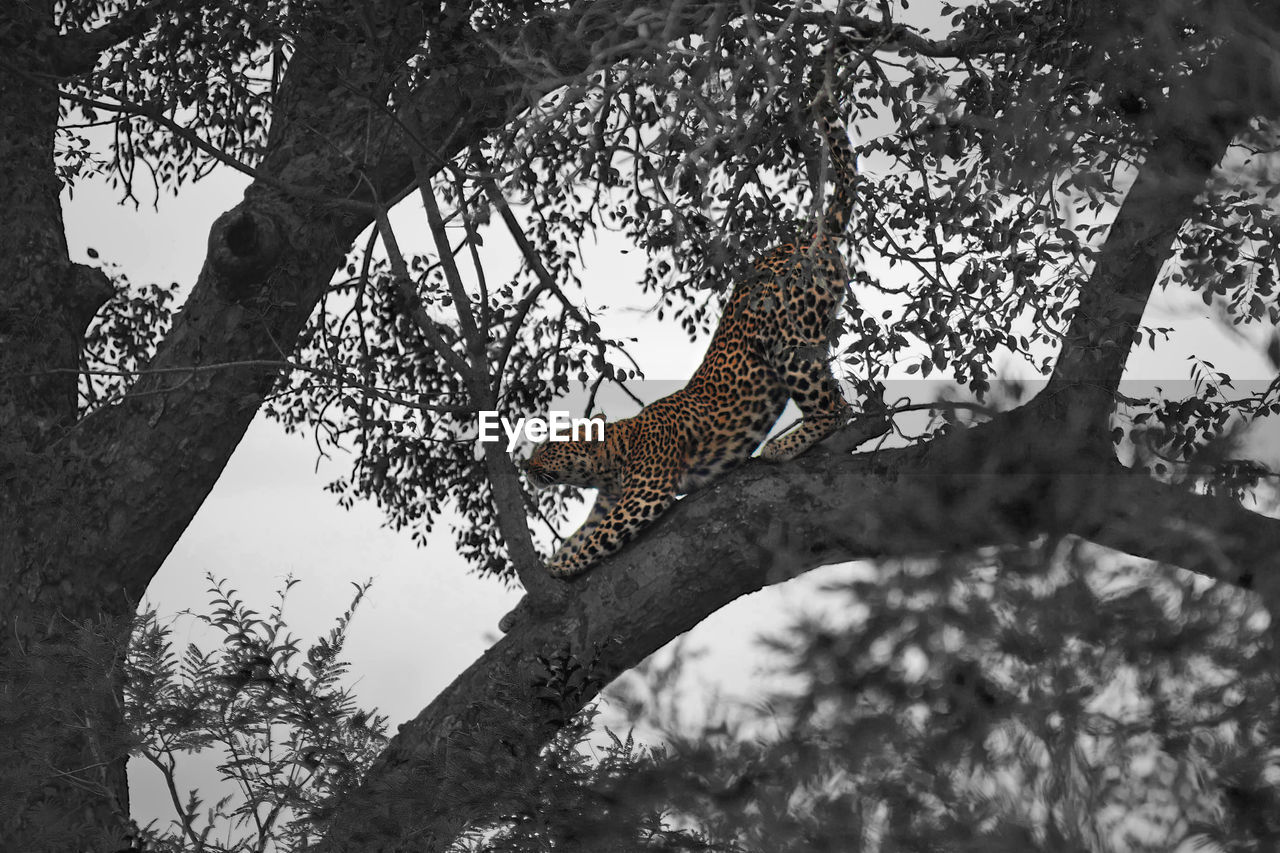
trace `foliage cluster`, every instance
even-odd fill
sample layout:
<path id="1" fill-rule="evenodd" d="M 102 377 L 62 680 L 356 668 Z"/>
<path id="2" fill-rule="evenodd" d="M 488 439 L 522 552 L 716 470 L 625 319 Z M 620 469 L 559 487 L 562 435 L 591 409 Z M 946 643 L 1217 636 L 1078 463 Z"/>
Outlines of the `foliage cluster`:
<path id="1" fill-rule="evenodd" d="M 827 572 L 825 617 L 799 614 L 783 632 L 761 642 L 777 691 L 751 706 L 712 701 L 704 718 L 689 717 L 688 690 L 706 691 L 696 660 L 680 648 L 654 658 L 612 689 L 604 703 L 573 716 L 535 757 L 504 753 L 502 730 L 450 740 L 448 806 L 472 818 L 454 847 L 460 853 L 542 853 L 553 850 L 811 851 L 816 850 L 1077 850 L 1098 853 L 1156 853 L 1187 844 L 1231 853 L 1269 850 L 1280 839 L 1272 758 L 1278 748 L 1271 723 L 1280 707 L 1270 615 L 1246 594 L 1152 565 L 1123 561 L 1076 540 L 1047 540 L 970 559 L 921 560 Z M 168 632 L 149 615 L 135 634 L 125 694 L 140 757 L 162 770 L 180 819 L 142 833 L 155 850 L 308 850 L 310 819 L 323 815 L 325 801 L 355 784 L 382 744 L 385 720 L 356 709 L 336 659 L 351 613 L 304 655 L 289 637 L 278 606 L 262 619 L 218 584 L 209 623 L 224 632 L 224 645 L 215 653 L 174 652 Z M 174 781 L 184 753 L 214 747 L 227 751 L 218 771 L 236 792 L 207 810 L 197 791 L 180 800 Z M 597 665 L 563 653 L 542 659 L 540 703 L 573 708 Z M 513 733 L 546 717 L 513 701 L 507 723 Z M 501 777 L 505 794 L 496 804 L 467 780 Z M 613 731 L 619 726 L 643 733 L 647 746 Z"/>
<path id="2" fill-rule="evenodd" d="M 315 825 L 332 801 L 352 788 L 386 744 L 387 718 L 360 708 L 346 679 L 348 665 L 340 658 L 352 617 L 369 584 L 358 584 L 351 604 L 328 633 L 306 646 L 288 630 L 284 615 L 287 592 L 297 581 L 289 580 L 266 615 L 257 613 L 224 583 L 211 580 L 210 613 L 197 616 L 219 639 L 207 652 L 194 642 L 176 649 L 171 625 L 164 624 L 153 610 L 142 613 L 133 632 L 123 676 L 124 709 L 134 736 L 135 772 L 141 772 L 140 760 L 159 773 L 175 816 L 168 823 L 156 820 L 138 830 L 147 850 L 223 853 L 305 850 L 315 838 Z M 181 791 L 180 770 L 196 763 L 195 756 L 208 751 L 215 753 L 221 796 L 211 803 L 197 790 Z"/>
<path id="3" fill-rule="evenodd" d="M 288 3 L 275 0 L 153 3 L 148 26 L 137 29 L 91 69 L 70 79 L 66 88 L 60 132 L 74 150 L 85 129 L 106 125 L 114 129 L 114 138 L 101 169 L 136 203 L 136 193 L 149 182 L 153 197 L 209 174 L 213 167 L 230 162 L 253 167 L 261 158 L 282 72 L 293 49 L 301 3 L 291 16 Z M 141 4 L 120 0 L 60 0 L 55 13 L 57 27 L 64 32 L 87 30 L 139 16 Z"/>

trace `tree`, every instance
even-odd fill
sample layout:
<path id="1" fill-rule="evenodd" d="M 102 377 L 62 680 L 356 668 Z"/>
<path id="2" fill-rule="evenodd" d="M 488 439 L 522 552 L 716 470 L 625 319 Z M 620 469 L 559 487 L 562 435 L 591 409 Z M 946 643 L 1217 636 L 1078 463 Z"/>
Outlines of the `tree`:
<path id="1" fill-rule="evenodd" d="M 1141 324 L 1152 291 L 1166 283 L 1196 291 L 1234 323 L 1276 322 L 1273 186 L 1237 154 L 1270 148 L 1278 95 L 1270 67 L 1278 13 L 1263 0 L 1032 0 L 943 9 L 951 32 L 937 39 L 900 20 L 891 4 L 543 3 L 23 0 L 0 11 L 0 174 L 9 192 L 0 239 L 10 270 L 0 304 L 0 484 L 0 630 L 4 634 L 3 835 L 16 850 L 87 848 L 119 835 L 128 808 L 118 666 L 69 671 L 61 655 L 86 625 L 118 632 L 260 406 L 362 451 L 343 498 L 374 497 L 395 521 L 423 534 L 447 500 L 467 517 L 456 541 L 480 570 L 522 580 L 531 604 L 511 632 L 395 736 L 363 784 L 328 817 L 331 849 L 437 848 L 503 809 L 500 773 L 476 776 L 475 748 L 513 771 L 527 765 L 575 708 L 544 709 L 536 658 L 562 650 L 594 665 L 565 692 L 579 708 L 613 677 L 738 595 L 834 561 L 970 551 L 1069 535 L 1245 588 L 1274 609 L 1280 526 L 1239 501 L 1267 472 L 1214 442 L 1240 422 L 1277 411 L 1274 390 L 1230 400 L 1223 375 L 1201 367 L 1197 394 L 1185 400 L 1136 399 L 1118 390 L 1130 351 L 1159 333 Z M 562 520 L 565 496 L 525 496 L 507 456 L 474 450 L 474 412 L 536 413 L 572 383 L 631 380 L 624 348 L 601 329 L 577 289 L 597 279 L 578 265 L 577 242 L 593 228 L 618 228 L 647 252 L 646 287 L 691 335 L 716 320 L 706 293 L 819 204 L 822 170 L 805 109 L 822 71 L 855 122 L 888 126 L 863 152 L 884 177 L 864 182 L 855 293 L 895 296 L 883 315 L 852 304 L 841 358 L 862 384 L 880 379 L 897 356 L 918 349 L 920 371 L 947 370 L 977 393 L 989 391 L 998 357 L 1032 358 L 1050 377 L 1031 401 L 968 423 L 957 416 L 904 448 L 852 455 L 829 446 L 779 469 L 752 464 L 670 512 L 642 541 L 568 589 L 541 576 L 529 519 Z M 165 295 L 69 260 L 57 192 L 93 163 L 79 130 L 99 123 L 115 129 L 104 163 L 129 195 L 145 175 L 169 190 L 225 164 L 253 177 L 243 202 L 213 222 L 204 268 L 170 325 Z M 511 282 L 490 283 L 474 250 L 494 215 L 521 248 L 525 265 Z M 421 260 L 402 251 L 386 211 L 416 190 L 436 251 Z M 42 710 L 75 708 L 77 723 L 49 731 Z M 911 270 L 907 285 L 880 275 L 879 261 Z M 466 239 L 454 246 L 445 224 L 457 221 Z M 476 263 L 468 281 L 454 255 Z"/>

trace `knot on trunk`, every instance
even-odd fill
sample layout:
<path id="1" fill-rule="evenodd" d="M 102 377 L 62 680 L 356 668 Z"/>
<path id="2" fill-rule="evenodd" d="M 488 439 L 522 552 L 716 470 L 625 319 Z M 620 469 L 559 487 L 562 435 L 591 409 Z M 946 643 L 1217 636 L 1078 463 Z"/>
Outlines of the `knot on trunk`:
<path id="1" fill-rule="evenodd" d="M 260 212 L 242 207 L 238 207 L 219 216 L 211 228 L 208 249 L 208 262 L 215 275 L 214 280 L 217 291 L 230 301 L 241 302 L 255 294 L 275 264 L 282 250 L 281 233 L 274 219 Z"/>

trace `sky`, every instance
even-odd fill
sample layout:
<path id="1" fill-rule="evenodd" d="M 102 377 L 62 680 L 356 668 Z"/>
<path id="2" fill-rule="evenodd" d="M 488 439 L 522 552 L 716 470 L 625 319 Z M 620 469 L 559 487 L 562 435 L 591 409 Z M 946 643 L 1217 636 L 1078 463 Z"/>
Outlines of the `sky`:
<path id="1" fill-rule="evenodd" d="M 286 435 L 277 423 L 256 418 L 211 494 L 148 589 L 147 602 L 178 627 L 177 640 L 208 638 L 182 611 L 208 609 L 206 572 L 223 579 L 262 610 L 288 575 L 302 580 L 290 595 L 290 622 L 298 636 L 309 640 L 327 629 L 350 601 L 353 583 L 373 578 L 374 584 L 352 623 L 346 654 L 360 703 L 379 708 L 394 726 L 414 715 L 495 640 L 497 621 L 520 597 L 497 581 L 474 576 L 454 552 L 445 523 L 424 548 L 415 547 L 408 534 L 388 530 L 377 507 L 362 504 L 344 511 L 323 486 L 347 472 L 347 458 L 320 459 L 308 436 Z M 247 179 L 223 168 L 177 195 L 158 198 L 158 209 L 119 204 L 119 193 L 98 180 L 82 182 L 63 200 L 72 259 L 88 263 L 90 247 L 136 282 L 177 282 L 188 289 L 200 269 L 212 219 L 238 202 Z M 726 696 L 752 700 L 760 668 L 769 663 L 753 645 L 752 636 L 781 624 L 786 613 L 822 606 L 816 590 L 830 575 L 849 568 L 814 573 L 734 602 L 694 630 L 689 645 L 706 651 L 697 667 L 702 680 Z M 609 337 L 637 336 L 634 352 L 648 378 L 682 382 L 696 367 L 703 349 L 644 313 L 637 288 L 639 256 L 614 243 L 597 246 L 585 258 L 586 278 L 615 307 L 603 331 Z M 1184 376 L 1187 356 L 1211 354 L 1218 367 L 1242 378 L 1268 379 L 1273 373 L 1257 343 L 1224 333 L 1199 300 L 1167 292 L 1154 301 L 1145 320 L 1150 325 L 1177 325 L 1176 340 L 1156 351 L 1139 349 L 1130 365 L 1130 377 L 1165 379 Z M 133 790 L 139 818 L 170 816 L 156 775 L 134 765 Z M 426 232 L 420 209 L 412 198 L 395 217 L 398 233 Z M 208 784 L 210 764 L 195 761 L 182 778 L 192 785 Z M 485 244 L 498 268 L 511 247 L 496 235 Z M 915 382 L 917 399 L 926 386 Z"/>

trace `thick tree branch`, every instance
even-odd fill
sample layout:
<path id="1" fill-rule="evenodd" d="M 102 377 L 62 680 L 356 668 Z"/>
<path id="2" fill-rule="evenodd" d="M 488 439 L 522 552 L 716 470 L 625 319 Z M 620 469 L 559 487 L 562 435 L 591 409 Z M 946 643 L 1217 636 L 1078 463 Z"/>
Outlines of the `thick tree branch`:
<path id="1" fill-rule="evenodd" d="M 1171 144 L 1149 157 L 1125 200 L 1091 276 L 1085 286 L 1067 331 L 1051 381 L 1053 387 L 1079 382 L 1090 384 L 1109 395 L 1117 390 L 1140 320 L 1158 279 L 1157 272 L 1172 253 L 1174 238 L 1190 213 L 1199 185 L 1180 180 L 1188 163 L 1178 144 Z"/>
<path id="2" fill-rule="evenodd" d="M 1213 167 L 1221 160 L 1231 136 L 1220 133 L 1214 141 L 1189 139 L 1173 128 L 1156 140 L 1123 203 L 1072 315 L 1050 383 L 1051 390 L 1078 383 L 1089 385 L 1099 392 L 1095 404 L 1100 422 L 1108 415 L 1147 302 L 1159 281 L 1159 271 L 1171 255 L 1176 236 L 1189 215 Z"/>
<path id="3" fill-rule="evenodd" d="M 1119 210 L 1089 278 L 1082 289 L 1047 390 L 1051 393 L 1068 385 L 1081 384 L 1095 389 L 1093 406 L 1098 428 L 1104 428 L 1146 305 L 1160 281 L 1159 271 L 1172 254 L 1176 237 L 1234 137 L 1246 127 L 1256 105 L 1229 95 L 1242 73 L 1238 38 L 1231 38 L 1206 66 L 1189 76 L 1144 123 L 1153 137 L 1144 162 Z"/>
<path id="4" fill-rule="evenodd" d="M 1069 531 L 1098 544 L 1139 557 L 1174 566 L 1256 591 L 1273 613 L 1280 612 L 1280 554 L 1276 550 L 1280 521 L 1251 512 L 1232 499 L 1188 492 L 1184 487 L 1155 482 L 1142 472 L 1119 472 L 1106 480 L 1106 517 L 1079 517 Z"/>
<path id="5" fill-rule="evenodd" d="M 551 621 L 524 620 L 401 730 L 359 791 L 331 818 L 331 850 L 392 851 L 400 839 L 415 838 L 428 850 L 441 850 L 467 823 L 497 816 L 509 778 L 545 743 L 555 722 L 537 702 L 537 657 L 568 646 L 580 661 L 597 660 L 592 676 L 607 682 L 736 597 L 840 560 L 924 556 L 1026 542 L 1045 534 L 1073 534 L 1257 590 L 1275 612 L 1280 605 L 1280 521 L 1249 513 L 1230 500 L 1193 495 L 1122 468 L 1090 443 L 1073 444 L 1057 414 L 1062 401 L 1037 401 L 979 427 L 909 448 L 850 456 L 815 451 L 786 466 L 754 463 L 677 505 L 645 537 L 577 582 L 571 608 Z M 511 758 L 490 766 L 481 779 L 470 744 L 487 742 L 499 731 Z M 1164 525 L 1146 523 L 1164 513 Z"/>

